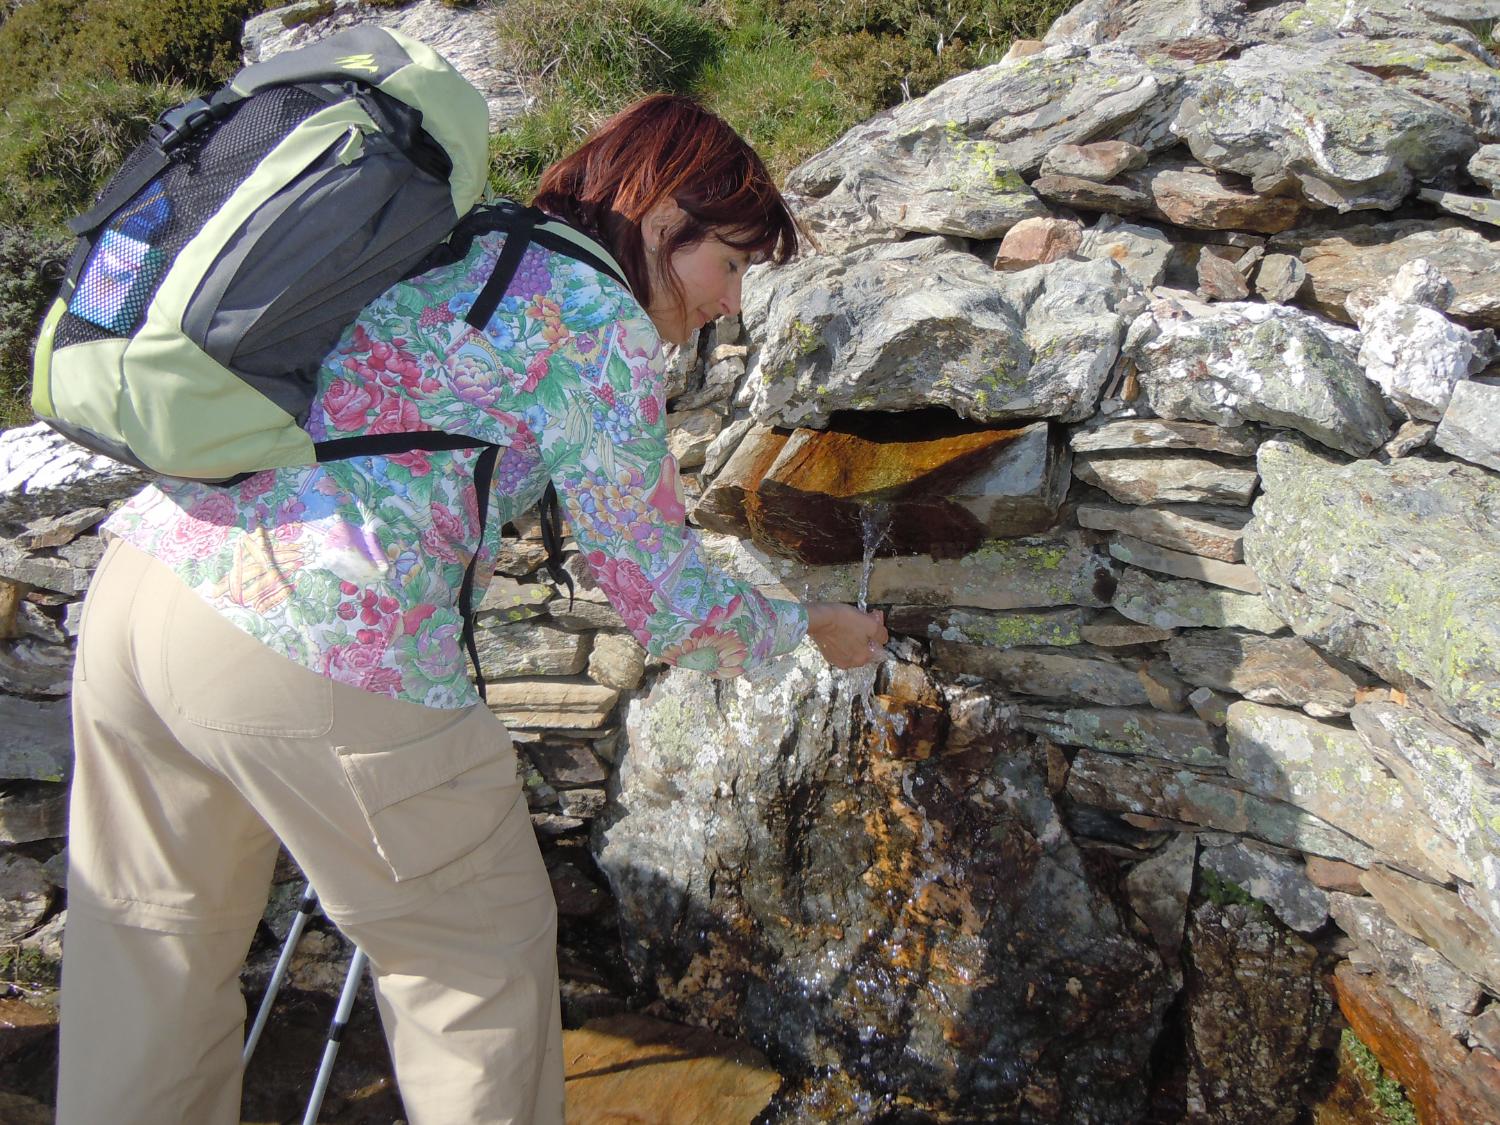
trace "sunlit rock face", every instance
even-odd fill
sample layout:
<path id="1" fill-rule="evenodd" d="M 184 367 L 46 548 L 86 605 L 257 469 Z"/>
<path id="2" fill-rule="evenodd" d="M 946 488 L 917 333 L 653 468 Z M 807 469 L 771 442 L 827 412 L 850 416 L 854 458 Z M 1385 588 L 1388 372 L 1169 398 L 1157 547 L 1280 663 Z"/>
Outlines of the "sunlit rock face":
<path id="1" fill-rule="evenodd" d="M 935 686 L 918 667 L 889 660 L 880 673 L 836 673 L 805 647 L 757 680 L 716 684 L 678 671 L 667 674 L 629 710 L 629 743 L 616 772 L 613 816 L 597 836 L 599 860 L 616 893 L 631 967 L 681 1016 L 750 1038 L 784 1068 L 816 1077 L 790 1119 L 860 1121 L 902 1105 L 951 1121 L 1123 1122 L 1136 1120 L 1143 1106 L 1148 1059 L 1173 988 L 1153 946 L 1135 932 L 1075 847 L 1049 792 L 1046 756 L 1023 736 L 1006 734 L 1007 712 L 986 694 Z"/>

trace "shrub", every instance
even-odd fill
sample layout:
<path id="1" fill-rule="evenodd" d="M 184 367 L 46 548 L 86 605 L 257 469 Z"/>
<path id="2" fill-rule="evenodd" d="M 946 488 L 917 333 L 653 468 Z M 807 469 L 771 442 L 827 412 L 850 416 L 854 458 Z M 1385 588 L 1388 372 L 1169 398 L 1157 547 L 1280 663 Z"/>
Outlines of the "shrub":
<path id="1" fill-rule="evenodd" d="M 705 65 L 717 56 L 723 45 L 723 31 L 705 10 L 684 0 L 510 0 L 497 15 L 500 39 L 510 46 L 522 73 L 541 75 L 540 89 L 546 93 L 564 89 L 588 102 L 612 109 L 644 93 L 661 90 L 687 92 Z"/>
<path id="2" fill-rule="evenodd" d="M 64 261 L 70 249 L 70 240 L 38 234 L 18 226 L 0 223 L 0 429 L 28 423 L 31 419 L 29 400 L 32 348 L 38 325 L 56 289 L 56 276 L 47 269 L 48 263 Z"/>
<path id="3" fill-rule="evenodd" d="M 48 86 L 15 99 L 0 115 L 0 220 L 59 230 L 69 217 L 87 208 L 126 153 L 143 139 L 157 115 L 188 97 L 188 91 L 179 86 L 142 84 L 101 79 L 90 79 Z"/>
<path id="4" fill-rule="evenodd" d="M 828 145 L 869 113 L 866 101 L 828 81 L 802 48 L 784 31 L 768 21 L 758 19 L 731 30 L 729 44 L 721 58 L 705 70 L 698 92 L 708 106 L 732 124 L 757 150 L 779 182 L 795 165 Z"/>
<path id="5" fill-rule="evenodd" d="M 176 82 L 198 87 L 218 86 L 239 68 L 239 40 L 245 18 L 265 6 L 262 0 L 36 0 L 22 6 L 0 26 L 0 56 L 7 64 L 0 72 L 0 104 L 52 81 L 95 78 L 142 82 Z"/>
<path id="6" fill-rule="evenodd" d="M 520 72 L 540 76 L 533 82 L 534 107 L 490 142 L 490 189 L 504 194 L 529 197 L 542 170 L 573 147 L 604 117 L 646 93 L 657 91 L 689 92 L 705 66 L 720 54 L 724 41 L 722 29 L 705 10 L 684 0 L 511 0 L 497 15 L 497 30 Z"/>
<path id="7" fill-rule="evenodd" d="M 1057 16 L 1071 5 L 1065 0 L 870 0 L 844 5 L 823 3 L 819 0 L 756 0 L 758 7 L 800 40 L 806 41 L 828 79 L 871 112 L 926 93 L 948 78 L 999 59 L 1014 38 L 1039 38 Z"/>

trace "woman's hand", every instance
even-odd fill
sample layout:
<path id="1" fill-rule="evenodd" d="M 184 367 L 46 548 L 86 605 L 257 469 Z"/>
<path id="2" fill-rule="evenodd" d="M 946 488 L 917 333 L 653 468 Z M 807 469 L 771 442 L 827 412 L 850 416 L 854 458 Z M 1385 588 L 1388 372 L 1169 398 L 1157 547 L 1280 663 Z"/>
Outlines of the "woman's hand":
<path id="1" fill-rule="evenodd" d="M 807 604 L 808 634 L 830 665 L 843 669 L 858 668 L 882 659 L 885 655 L 884 646 L 889 639 L 881 611 L 864 612 L 852 605 L 820 602 Z"/>

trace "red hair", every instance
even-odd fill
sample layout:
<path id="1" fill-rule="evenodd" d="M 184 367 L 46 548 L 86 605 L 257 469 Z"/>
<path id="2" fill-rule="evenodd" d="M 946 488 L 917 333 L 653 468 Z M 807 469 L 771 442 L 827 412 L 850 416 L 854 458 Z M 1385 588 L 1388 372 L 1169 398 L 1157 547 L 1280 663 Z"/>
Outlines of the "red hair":
<path id="1" fill-rule="evenodd" d="M 796 226 L 789 210 L 760 157 L 727 123 L 688 97 L 658 93 L 635 102 L 604 122 L 576 151 L 549 167 L 542 177 L 532 205 L 573 224 L 606 244 L 620 263 L 639 303 L 647 307 L 653 299 L 640 223 L 657 203 L 670 199 L 685 212 L 685 219 L 657 248 L 666 281 L 681 297 L 670 256 L 711 236 L 756 258 L 786 263 L 797 251 Z"/>

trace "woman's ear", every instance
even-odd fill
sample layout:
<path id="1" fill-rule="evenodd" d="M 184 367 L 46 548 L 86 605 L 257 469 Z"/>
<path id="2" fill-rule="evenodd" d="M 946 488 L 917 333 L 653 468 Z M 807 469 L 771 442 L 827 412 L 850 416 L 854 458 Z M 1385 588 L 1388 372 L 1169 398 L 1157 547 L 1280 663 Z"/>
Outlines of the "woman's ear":
<path id="1" fill-rule="evenodd" d="M 660 200 L 649 209 L 643 217 L 641 223 L 642 238 L 647 252 L 652 254 L 656 253 L 666 239 L 681 223 L 685 217 L 683 211 L 675 201 L 668 197 Z"/>

